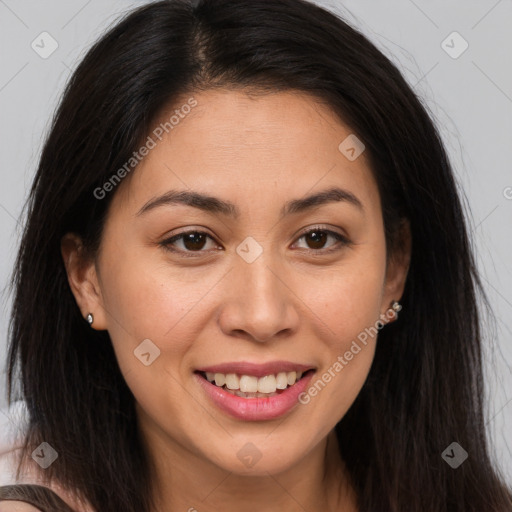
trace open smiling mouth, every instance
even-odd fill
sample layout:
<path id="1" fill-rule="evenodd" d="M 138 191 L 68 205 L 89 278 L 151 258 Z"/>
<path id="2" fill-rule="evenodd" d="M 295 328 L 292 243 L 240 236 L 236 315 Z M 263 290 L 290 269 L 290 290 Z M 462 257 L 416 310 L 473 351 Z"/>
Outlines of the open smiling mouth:
<path id="1" fill-rule="evenodd" d="M 218 411 L 240 420 L 247 421 L 261 421 L 277 419 L 290 413 L 301 403 L 299 399 L 308 387 L 317 368 L 310 364 L 304 364 L 287 360 L 275 360 L 264 362 L 236 361 L 219 363 L 206 366 L 198 367 L 194 370 L 194 378 L 208 401 Z"/>
<path id="2" fill-rule="evenodd" d="M 295 385 L 298 381 L 315 371 L 312 369 L 305 372 L 298 371 L 282 372 L 259 377 L 248 375 L 240 375 L 233 373 L 228 373 L 198 372 L 199 375 L 212 384 L 225 391 L 233 395 L 243 398 L 270 398 L 278 395 Z"/>

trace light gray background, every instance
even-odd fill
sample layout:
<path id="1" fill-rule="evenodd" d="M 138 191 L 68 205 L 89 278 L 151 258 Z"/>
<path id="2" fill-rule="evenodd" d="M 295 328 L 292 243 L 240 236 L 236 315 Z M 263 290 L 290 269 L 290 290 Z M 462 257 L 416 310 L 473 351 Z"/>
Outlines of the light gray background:
<path id="1" fill-rule="evenodd" d="M 399 0 L 382 2 L 367 0 L 325 0 L 318 2 L 342 13 L 347 21 L 355 25 L 398 65 L 411 85 L 431 111 L 441 129 L 461 187 L 467 197 L 468 215 L 479 266 L 498 321 L 496 329 L 488 332 L 486 340 L 496 348 L 485 350 L 489 401 L 487 416 L 494 451 L 508 481 L 512 482 L 512 270 L 510 253 L 512 249 L 512 33 L 512 4 L 510 0 L 451 1 Z M 10 274 L 21 227 L 18 218 L 35 170 L 44 135 L 66 80 L 87 48 L 121 13 L 145 2 L 86 0 L 0 0 L 0 127 L 0 286 L 6 286 Z M 5 404 L 5 381 L 4 370 L 10 298 L 4 291 L 0 313 L 0 361 L 2 369 L 0 388 L 0 406 Z M 44 31 L 49 32 L 58 43 L 58 48 L 48 59 L 42 59 L 31 47 L 31 42 Z M 441 44 L 453 31 L 457 31 L 470 46 L 456 60 L 446 53 Z M 454 52 L 461 48 L 461 40 L 447 38 Z"/>

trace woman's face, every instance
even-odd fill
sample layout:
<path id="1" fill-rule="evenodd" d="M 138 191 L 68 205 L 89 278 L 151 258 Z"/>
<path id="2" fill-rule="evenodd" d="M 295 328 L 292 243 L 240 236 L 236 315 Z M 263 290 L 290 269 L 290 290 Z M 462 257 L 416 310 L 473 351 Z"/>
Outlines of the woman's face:
<path id="1" fill-rule="evenodd" d="M 322 442 L 353 403 L 367 377 L 374 354 L 376 329 L 394 300 L 402 296 L 408 259 L 393 259 L 388 268 L 380 199 L 365 153 L 353 141 L 349 127 L 342 125 L 330 110 L 307 95 L 291 92 L 252 96 L 240 91 L 216 90 L 192 95 L 198 104 L 159 140 L 153 133 L 155 145 L 115 191 L 96 261 L 81 278 L 70 279 L 83 314 L 94 313 L 94 329 L 108 329 L 122 373 L 136 400 L 140 423 L 147 437 L 163 449 L 193 457 L 235 473 L 272 474 L 293 466 Z M 190 99 L 186 97 L 162 116 L 162 123 Z"/>

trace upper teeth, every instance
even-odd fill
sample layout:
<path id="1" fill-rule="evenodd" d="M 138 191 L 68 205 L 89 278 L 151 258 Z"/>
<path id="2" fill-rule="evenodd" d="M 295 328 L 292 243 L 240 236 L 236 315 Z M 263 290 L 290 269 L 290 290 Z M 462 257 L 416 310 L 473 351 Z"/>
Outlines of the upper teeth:
<path id="1" fill-rule="evenodd" d="M 275 393 L 277 389 L 285 390 L 287 386 L 291 386 L 302 377 L 302 372 L 290 371 L 292 372 L 280 372 L 275 375 L 271 374 L 259 378 L 255 376 L 245 375 L 240 376 L 233 373 L 227 374 L 206 372 L 206 377 L 208 381 L 213 382 L 220 387 L 225 386 L 231 390 L 239 390 L 246 393 Z"/>

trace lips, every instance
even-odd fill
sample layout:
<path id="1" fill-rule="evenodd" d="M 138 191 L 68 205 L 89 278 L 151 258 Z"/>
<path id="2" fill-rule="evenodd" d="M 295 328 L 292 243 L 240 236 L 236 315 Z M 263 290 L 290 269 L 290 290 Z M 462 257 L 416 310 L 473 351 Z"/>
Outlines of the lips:
<path id="1" fill-rule="evenodd" d="M 236 418 L 248 421 L 268 420 L 277 418 L 289 412 L 298 402 L 298 396 L 306 389 L 315 369 L 311 366 L 282 361 L 263 364 L 256 364 L 243 362 L 235 363 L 227 363 L 200 368 L 195 373 L 201 387 L 218 408 Z"/>

